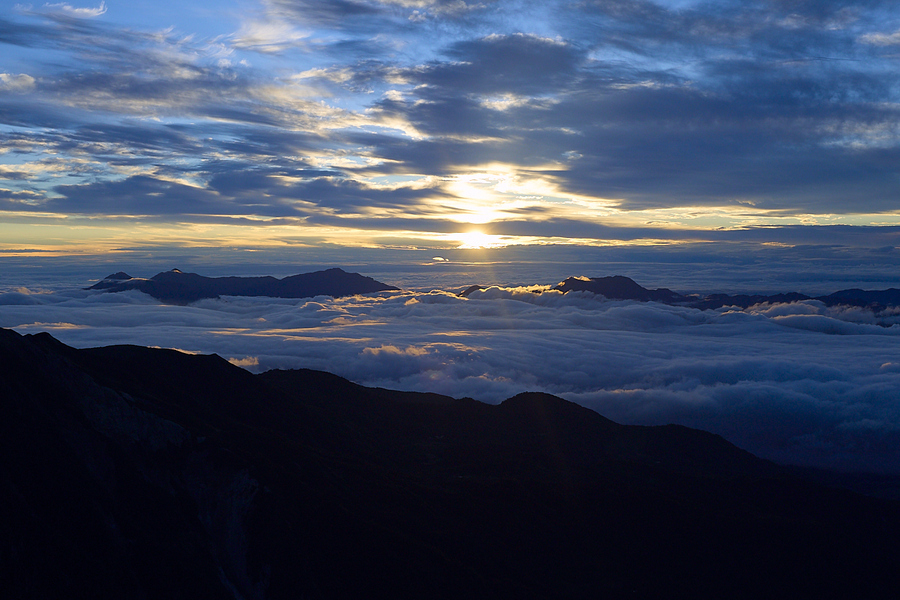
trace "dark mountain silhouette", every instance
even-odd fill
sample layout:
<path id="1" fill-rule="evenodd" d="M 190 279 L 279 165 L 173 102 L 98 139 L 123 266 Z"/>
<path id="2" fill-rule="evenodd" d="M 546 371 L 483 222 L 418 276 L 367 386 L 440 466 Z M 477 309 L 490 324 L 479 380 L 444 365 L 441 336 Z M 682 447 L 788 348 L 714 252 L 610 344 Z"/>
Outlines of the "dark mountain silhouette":
<path id="1" fill-rule="evenodd" d="M 177 269 L 160 273 L 149 279 L 133 278 L 123 272 L 113 274 L 87 289 L 104 290 L 110 292 L 116 292 L 137 289 L 165 303 L 185 304 L 206 298 L 216 298 L 223 295 L 242 296 L 263 296 L 287 298 L 299 298 L 323 295 L 338 297 L 399 289 L 357 273 L 348 273 L 336 267 L 326 270 L 296 275 L 278 279 L 270 276 L 258 277 L 227 277 L 211 278 L 192 273 L 185 273 Z"/>
<path id="2" fill-rule="evenodd" d="M 711 434 L 682 427 L 632 427 L 619 425 L 585 408 L 546 394 L 521 394 L 495 406 L 468 399 L 363 387 L 325 372 L 302 370 L 251 374 L 218 357 L 131 346 L 74 350 L 46 334 L 26 335 L 0 329 L 0 586 L 4 598 L 491 598 L 896 598 L 900 587 L 900 504 L 812 484 Z"/>
<path id="3" fill-rule="evenodd" d="M 484 286 L 479 285 L 475 284 L 470 286 L 458 293 L 458 296 L 463 297 L 467 297 L 476 291 L 480 291 L 486 289 Z"/>
<path id="4" fill-rule="evenodd" d="M 828 295 L 814 297 L 795 292 L 769 295 L 731 295 L 719 293 L 713 293 L 705 295 L 683 295 L 665 288 L 651 290 L 643 287 L 626 276 L 610 276 L 597 278 L 570 277 L 552 288 L 563 292 L 576 291 L 586 291 L 612 299 L 621 300 L 650 301 L 687 306 L 700 309 L 715 309 L 727 306 L 736 306 L 742 308 L 764 303 L 787 303 L 805 300 L 817 300 L 828 306 L 847 305 L 868 308 L 876 312 L 892 307 L 900 306 L 900 289 L 891 288 L 886 290 L 870 291 L 859 289 L 842 290 Z M 461 295 L 467 295 L 479 286 L 472 286 Z"/>
<path id="5" fill-rule="evenodd" d="M 713 309 L 720 308 L 724 306 L 736 306 L 745 309 L 755 305 L 766 303 L 787 303 L 813 299 L 812 297 L 802 294 L 796 292 L 770 295 L 730 295 L 717 293 L 708 295 L 701 298 L 689 301 L 685 304 L 700 309 Z"/>
<path id="6" fill-rule="evenodd" d="M 668 303 L 680 302 L 686 300 L 683 296 L 665 288 L 651 290 L 644 288 L 626 276 L 609 276 L 598 278 L 570 277 L 553 288 L 562 292 L 577 291 L 588 291 L 596 294 L 600 294 L 610 299 L 626 299 L 642 301 L 654 301 Z"/>
<path id="7" fill-rule="evenodd" d="M 847 305 L 872 308 L 874 311 L 883 310 L 889 307 L 900 306 L 900 289 L 892 288 L 885 290 L 870 291 L 859 289 L 852 289 L 842 290 L 826 296 L 816 298 L 828 305 Z"/>

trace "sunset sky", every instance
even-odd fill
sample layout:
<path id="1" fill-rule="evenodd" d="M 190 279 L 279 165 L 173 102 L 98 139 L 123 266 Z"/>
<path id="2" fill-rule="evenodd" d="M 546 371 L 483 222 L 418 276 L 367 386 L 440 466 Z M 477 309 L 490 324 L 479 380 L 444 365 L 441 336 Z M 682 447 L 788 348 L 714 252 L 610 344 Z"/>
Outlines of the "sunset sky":
<path id="1" fill-rule="evenodd" d="M 283 248 L 309 247 L 424 248 L 492 247 L 514 244 L 572 244 L 581 246 L 707 244 L 895 248 L 900 234 L 900 15 L 894 2 L 871 0 L 644 1 L 282 0 L 111 0 L 92 4 L 1 2 L 0 19 L 0 254 L 94 253 L 134 247 Z"/>

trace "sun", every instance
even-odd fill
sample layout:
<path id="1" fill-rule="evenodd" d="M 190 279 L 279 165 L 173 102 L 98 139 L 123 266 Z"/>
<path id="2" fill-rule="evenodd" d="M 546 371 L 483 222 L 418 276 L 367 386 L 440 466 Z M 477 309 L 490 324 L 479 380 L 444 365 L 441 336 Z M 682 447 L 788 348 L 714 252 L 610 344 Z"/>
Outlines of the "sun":
<path id="1" fill-rule="evenodd" d="M 502 240 L 500 236 L 486 234 L 478 231 L 471 231 L 453 235 L 461 242 L 458 248 L 463 249 L 473 249 L 494 248 L 506 245 Z"/>

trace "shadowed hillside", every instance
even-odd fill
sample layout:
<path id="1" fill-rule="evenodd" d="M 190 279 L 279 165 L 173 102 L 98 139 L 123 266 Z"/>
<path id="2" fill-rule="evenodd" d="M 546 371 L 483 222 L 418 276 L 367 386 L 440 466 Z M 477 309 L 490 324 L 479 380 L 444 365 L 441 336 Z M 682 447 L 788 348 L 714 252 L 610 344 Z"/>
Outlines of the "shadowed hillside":
<path id="1" fill-rule="evenodd" d="M 0 585 L 5 597 L 190 598 L 745 598 L 896 597 L 900 567 L 900 505 L 827 488 L 801 480 L 711 434 L 682 427 L 624 427 L 578 405 L 544 394 L 521 394 L 495 407 L 469 399 L 367 388 L 323 372 L 303 370 L 251 374 L 219 358 L 131 346 L 75 350 L 44 334 L 26 336 L 0 329 Z"/>

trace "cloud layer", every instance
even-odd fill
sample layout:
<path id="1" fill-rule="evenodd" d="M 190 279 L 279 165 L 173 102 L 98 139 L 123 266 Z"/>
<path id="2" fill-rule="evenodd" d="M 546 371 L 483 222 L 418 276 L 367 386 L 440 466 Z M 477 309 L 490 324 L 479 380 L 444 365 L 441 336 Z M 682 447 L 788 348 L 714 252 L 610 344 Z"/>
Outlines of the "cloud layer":
<path id="1" fill-rule="evenodd" d="M 192 352 L 216 353 L 249 370 L 304 367 L 331 371 L 367 385 L 438 392 L 496 402 L 524 390 L 546 391 L 579 402 L 619 422 L 647 424 L 679 423 L 710 430 L 757 454 L 784 462 L 862 470 L 900 471 L 900 408 L 895 401 L 900 387 L 900 325 L 876 326 L 864 311 L 827 309 L 816 302 L 756 307 L 746 311 L 703 311 L 646 303 L 611 301 L 585 293 L 560 294 L 543 288 L 492 288 L 461 298 L 445 292 L 405 292 L 335 300 L 324 297 L 302 300 L 227 297 L 186 307 L 164 306 L 138 292 L 110 294 L 75 291 L 35 294 L 25 289 L 0 295 L 0 325 L 26 333 L 49 331 L 64 342 L 80 347 L 125 343 L 178 348 Z"/>

